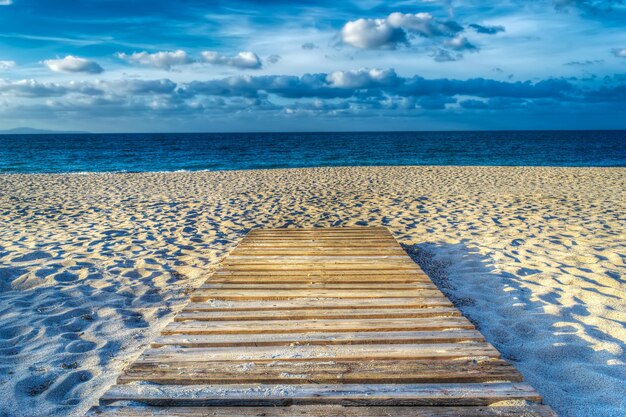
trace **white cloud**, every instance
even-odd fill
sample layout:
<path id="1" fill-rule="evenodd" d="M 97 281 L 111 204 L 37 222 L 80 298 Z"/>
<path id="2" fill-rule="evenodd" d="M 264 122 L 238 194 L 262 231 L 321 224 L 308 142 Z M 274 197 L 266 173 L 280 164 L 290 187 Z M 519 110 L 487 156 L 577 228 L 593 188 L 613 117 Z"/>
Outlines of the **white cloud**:
<path id="1" fill-rule="evenodd" d="M 6 71 L 11 69 L 15 67 L 16 66 L 16 62 L 11 60 L 0 60 L 0 71 Z"/>
<path id="2" fill-rule="evenodd" d="M 409 37 L 416 36 L 427 38 L 445 37 L 450 38 L 462 31 L 463 27 L 455 21 L 444 21 L 436 19 L 429 13 L 405 14 L 396 12 L 383 19 L 361 19 L 347 22 L 341 30 L 340 35 L 343 43 L 362 49 L 393 49 L 401 44 L 405 44 L 410 41 Z"/>
<path id="3" fill-rule="evenodd" d="M 398 76 L 393 69 L 387 69 L 383 70 L 379 69 L 359 69 L 361 70 L 339 71 L 333 72 L 327 75 L 326 80 L 331 86 L 341 88 L 367 88 L 379 85 L 388 85 L 398 80 Z"/>
<path id="4" fill-rule="evenodd" d="M 613 55 L 620 58 L 626 58 L 626 48 L 616 48 L 612 50 Z"/>
<path id="5" fill-rule="evenodd" d="M 453 36 L 464 29 L 459 24 L 453 21 L 443 21 L 436 19 L 429 13 L 405 14 L 397 12 L 391 14 L 387 17 L 387 21 L 394 27 L 401 28 L 411 33 L 426 37 L 447 36 Z"/>
<path id="6" fill-rule="evenodd" d="M 476 51 L 479 49 L 475 45 L 470 42 L 466 37 L 462 36 L 457 36 L 445 42 L 446 46 L 457 51 Z"/>
<path id="7" fill-rule="evenodd" d="M 42 63 L 52 71 L 57 72 L 66 72 L 77 73 L 81 72 L 94 74 L 98 74 L 104 71 L 100 65 L 94 61 L 70 55 L 69 55 L 64 58 L 46 60 Z"/>
<path id="8" fill-rule="evenodd" d="M 10 5 L 12 4 L 12 0 L 0 0 L 0 6 L 5 6 Z"/>
<path id="9" fill-rule="evenodd" d="M 396 27 L 392 27 L 386 19 L 359 19 L 355 21 L 350 21 L 345 24 L 340 33 L 342 41 L 346 44 L 363 49 L 372 49 L 385 48 L 392 49 L 397 47 L 398 45 L 406 42 L 405 31 Z"/>
<path id="10" fill-rule="evenodd" d="M 194 61 L 184 50 L 177 50 L 175 51 L 162 51 L 154 53 L 149 53 L 145 51 L 130 54 L 120 53 L 115 54 L 117 57 L 130 63 L 154 67 L 157 68 L 169 70 L 174 66 L 184 65 L 193 63 Z"/>
<path id="11" fill-rule="evenodd" d="M 212 51 L 205 51 L 201 53 L 203 61 L 215 65 L 229 66 L 241 69 L 258 69 L 262 67 L 262 64 L 260 59 L 255 53 L 247 51 L 243 51 L 233 56 L 229 56 Z"/>

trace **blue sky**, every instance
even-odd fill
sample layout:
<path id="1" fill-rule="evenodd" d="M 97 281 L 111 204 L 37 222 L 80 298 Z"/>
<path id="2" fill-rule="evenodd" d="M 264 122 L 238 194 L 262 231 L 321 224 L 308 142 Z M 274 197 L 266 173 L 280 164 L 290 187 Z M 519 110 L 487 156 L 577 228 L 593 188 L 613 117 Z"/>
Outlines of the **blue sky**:
<path id="1" fill-rule="evenodd" d="M 47 129 L 104 132 L 174 131 L 409 130 L 518 129 L 626 129 L 626 2 L 618 0 L 394 1 L 266 1 L 54 0 L 0 0 L 0 130 L 24 126 Z"/>

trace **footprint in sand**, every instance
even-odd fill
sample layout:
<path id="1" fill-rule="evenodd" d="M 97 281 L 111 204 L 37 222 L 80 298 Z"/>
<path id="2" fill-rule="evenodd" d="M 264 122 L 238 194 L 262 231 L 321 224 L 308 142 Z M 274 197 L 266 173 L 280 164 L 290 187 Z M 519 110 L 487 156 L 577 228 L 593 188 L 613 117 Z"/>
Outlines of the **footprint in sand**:
<path id="1" fill-rule="evenodd" d="M 84 353 L 96 349 L 97 344 L 93 342 L 84 340 L 76 340 L 69 343 L 65 346 L 65 351 L 71 353 Z"/>
<path id="2" fill-rule="evenodd" d="M 50 258 L 53 256 L 49 253 L 44 251 L 34 251 L 14 258 L 10 261 L 15 263 L 28 262 L 44 259 Z"/>
<path id="3" fill-rule="evenodd" d="M 79 278 L 79 276 L 70 272 L 66 271 L 64 271 L 54 276 L 54 280 L 60 283 L 67 283 L 77 281 Z"/>
<path id="4" fill-rule="evenodd" d="M 0 341 L 8 341 L 19 337 L 25 335 L 30 332 L 33 328 L 29 326 L 11 326 L 9 327 L 0 328 Z"/>
<path id="5" fill-rule="evenodd" d="M 79 393 L 74 394 L 77 389 L 79 389 L 80 385 L 92 379 L 94 375 L 92 372 L 86 370 L 74 371 L 68 375 L 48 392 L 46 396 L 47 400 L 68 405 L 74 405 L 80 402 L 81 397 Z"/>
<path id="6" fill-rule="evenodd" d="M 16 383 L 15 388 L 17 395 L 26 395 L 32 397 L 37 396 L 48 390 L 54 383 L 57 377 L 56 375 L 48 374 L 42 375 L 35 375 L 27 377 L 23 379 Z"/>

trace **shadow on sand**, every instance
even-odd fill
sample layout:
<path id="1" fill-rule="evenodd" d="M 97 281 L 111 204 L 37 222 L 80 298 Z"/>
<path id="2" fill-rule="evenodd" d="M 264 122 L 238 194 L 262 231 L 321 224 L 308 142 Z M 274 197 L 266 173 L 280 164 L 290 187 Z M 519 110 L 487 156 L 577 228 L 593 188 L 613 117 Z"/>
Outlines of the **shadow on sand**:
<path id="1" fill-rule="evenodd" d="M 596 326 L 585 323 L 584 318 L 590 316 L 589 306 L 576 297 L 576 303 L 561 304 L 561 290 L 557 288 L 542 288 L 541 294 L 535 295 L 529 287 L 536 288 L 541 283 L 533 280 L 531 286 L 527 285 L 534 275 L 543 271 L 520 268 L 517 274 L 499 271 L 490 257 L 483 255 L 466 240 L 458 244 L 430 243 L 403 246 L 409 255 L 462 312 L 502 354 L 504 358 L 512 362 L 525 378 L 561 416 L 618 416 L 626 407 L 623 391 L 626 378 L 626 344 Z M 604 343 L 613 346 L 613 349 L 597 349 Z"/>

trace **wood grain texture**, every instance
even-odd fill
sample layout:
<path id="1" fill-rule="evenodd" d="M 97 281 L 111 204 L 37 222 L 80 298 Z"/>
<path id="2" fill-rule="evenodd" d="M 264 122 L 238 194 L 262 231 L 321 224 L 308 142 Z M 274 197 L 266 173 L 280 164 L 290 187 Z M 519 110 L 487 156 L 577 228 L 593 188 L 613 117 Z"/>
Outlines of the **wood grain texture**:
<path id="1" fill-rule="evenodd" d="M 194 321 L 174 322 L 165 327 L 161 334 L 248 334 L 271 333 L 294 333 L 356 331 L 396 331 L 419 330 L 468 329 L 474 329 L 473 324 L 463 317 L 452 317 L 448 318 L 379 319 L 339 319 L 289 320 L 234 321 L 218 322 Z"/>
<path id="2" fill-rule="evenodd" d="M 489 406 L 461 407 L 407 407 L 403 406 L 387 407 L 351 407 L 328 405 L 319 405 L 317 406 L 258 407 L 233 408 L 229 407 L 212 407 L 208 408 L 186 407 L 95 407 L 89 412 L 87 417 L 296 417 L 300 416 L 317 417 L 463 417 L 557 417 L 548 406 L 540 405 L 487 407 Z"/>
<path id="3" fill-rule="evenodd" d="M 168 345 L 190 347 L 264 346 L 328 345 L 381 344 L 427 344 L 454 343 L 485 340 L 477 330 L 452 330 L 441 331 L 381 331 L 363 332 L 287 333 L 216 335 L 192 335 L 184 334 L 160 336 L 152 343 L 151 347 L 159 347 Z"/>
<path id="4" fill-rule="evenodd" d="M 119 401 L 131 401 L 150 405 L 175 406 L 230 406 L 234 407 L 336 404 L 354 406 L 410 405 L 414 406 L 489 405 L 497 402 L 511 400 L 540 401 L 540 397 L 529 385 L 522 383 L 453 383 L 449 384 L 303 384 L 299 385 L 251 384 L 215 385 L 114 385 L 101 398 L 101 406 Z"/>
<path id="5" fill-rule="evenodd" d="M 356 360 L 348 361 L 344 360 L 304 361 L 298 362 L 275 360 L 269 363 L 251 361 L 242 363 L 230 361 L 200 362 L 181 362 L 171 361 L 137 362 L 130 366 L 118 380 L 119 384 L 137 381 L 147 381 L 162 384 L 236 384 L 243 380 L 249 383 L 270 384 L 341 383 L 433 383 L 501 381 L 518 382 L 522 380 L 521 376 L 508 362 L 498 359 L 468 360 L 443 360 L 435 361 L 422 359 L 409 361 L 403 360 Z"/>

